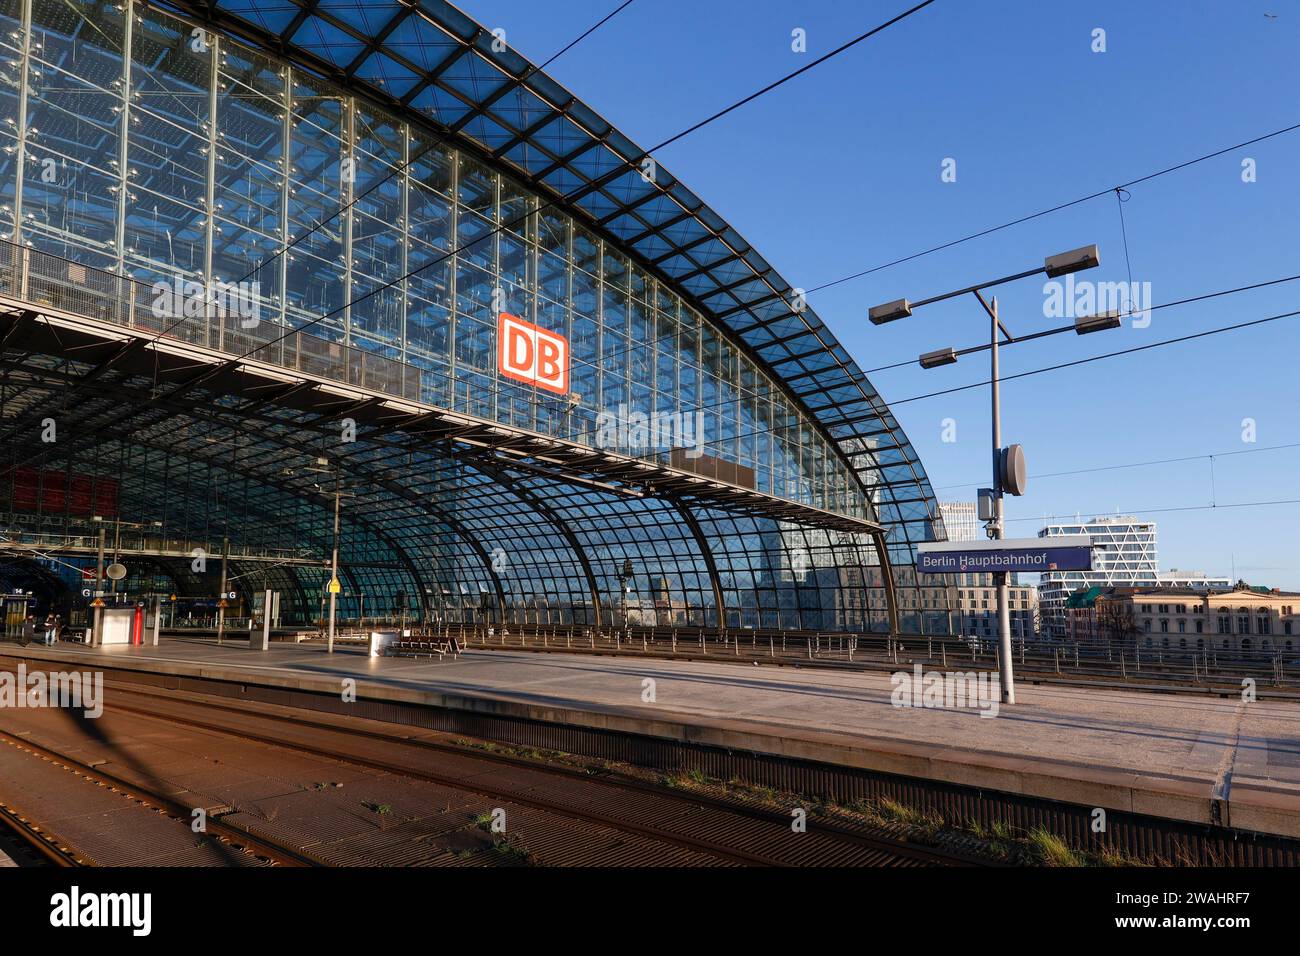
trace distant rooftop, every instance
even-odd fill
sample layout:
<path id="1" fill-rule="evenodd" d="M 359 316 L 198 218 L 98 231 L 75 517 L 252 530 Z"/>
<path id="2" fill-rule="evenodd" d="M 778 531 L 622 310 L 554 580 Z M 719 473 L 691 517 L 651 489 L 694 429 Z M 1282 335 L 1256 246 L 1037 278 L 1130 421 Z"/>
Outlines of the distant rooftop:
<path id="1" fill-rule="evenodd" d="M 1105 589 L 1104 594 L 1144 596 L 1166 596 L 1186 599 L 1189 595 L 1211 597 L 1223 596 L 1243 592 L 1263 596 L 1300 598 L 1300 592 L 1290 592 L 1257 585 L 1253 586 L 1239 580 L 1236 586 L 1230 588 L 1190 589 L 1183 587 L 1113 587 Z M 1077 591 L 1071 596 L 1080 598 L 1088 592 L 1097 592 L 1097 587 Z"/>
<path id="2" fill-rule="evenodd" d="M 1046 526 L 1104 524 L 1133 524 L 1137 523 L 1148 524 L 1154 524 L 1154 521 L 1143 520 L 1133 515 L 1115 515 L 1109 516 L 1094 517 L 1084 521 L 1080 516 L 1073 519 L 1056 517 L 1045 521 Z"/>

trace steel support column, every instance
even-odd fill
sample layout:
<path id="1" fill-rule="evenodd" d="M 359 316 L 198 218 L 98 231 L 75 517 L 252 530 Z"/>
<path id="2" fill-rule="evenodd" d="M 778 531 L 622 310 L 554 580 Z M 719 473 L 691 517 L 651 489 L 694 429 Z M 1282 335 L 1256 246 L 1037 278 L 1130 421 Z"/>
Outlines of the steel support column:
<path id="1" fill-rule="evenodd" d="M 20 88 L 18 92 L 19 107 L 17 133 L 14 205 L 14 241 L 18 246 L 23 247 L 23 202 L 24 183 L 27 155 L 27 127 L 32 24 L 32 0 L 23 0 L 21 14 L 22 21 L 19 78 Z M 22 295 L 26 294 L 26 268 L 22 268 L 22 277 L 18 285 Z"/>
<path id="2" fill-rule="evenodd" d="M 527 504 L 544 517 L 565 539 L 582 568 L 588 584 L 596 626 L 601 625 L 601 605 L 597 581 L 585 551 L 564 518 L 560 517 L 554 510 L 530 490 L 521 486 L 513 479 L 501 471 L 478 464 L 475 469 L 488 476 L 498 483 L 508 488 L 522 501 Z"/>
<path id="3" fill-rule="evenodd" d="M 885 588 L 889 619 L 889 630 L 891 638 L 897 636 L 899 632 L 899 616 L 896 592 L 891 565 L 883 531 L 878 531 L 872 533 L 882 573 Z"/>
<path id="4" fill-rule="evenodd" d="M 719 575 L 712 550 L 697 519 L 690 511 L 688 506 L 675 502 L 669 502 L 683 520 L 693 535 L 703 557 L 713 590 L 717 609 L 717 620 L 716 624 L 720 631 L 725 632 L 727 628 L 726 611 Z"/>

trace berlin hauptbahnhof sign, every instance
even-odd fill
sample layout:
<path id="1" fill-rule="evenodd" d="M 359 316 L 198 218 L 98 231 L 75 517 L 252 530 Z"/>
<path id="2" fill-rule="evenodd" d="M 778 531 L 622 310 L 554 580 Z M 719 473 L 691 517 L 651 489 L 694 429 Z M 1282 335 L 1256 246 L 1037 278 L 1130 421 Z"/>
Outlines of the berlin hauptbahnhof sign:
<path id="1" fill-rule="evenodd" d="M 1091 539 L 1086 534 L 1041 538 L 1008 539 L 979 542 L 939 542 L 925 543 L 918 546 L 916 570 L 923 573 L 948 574 L 994 572 L 1040 572 L 1064 570 L 1092 570 Z"/>

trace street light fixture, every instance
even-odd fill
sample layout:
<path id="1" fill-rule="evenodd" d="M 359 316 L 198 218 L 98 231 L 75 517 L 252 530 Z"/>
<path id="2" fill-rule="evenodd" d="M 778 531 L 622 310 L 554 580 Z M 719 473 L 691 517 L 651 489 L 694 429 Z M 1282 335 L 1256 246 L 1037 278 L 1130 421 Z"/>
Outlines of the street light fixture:
<path id="1" fill-rule="evenodd" d="M 1025 490 L 1025 471 L 1023 451 L 1018 444 L 1003 449 L 1001 431 L 999 356 L 1000 335 L 1008 342 L 1017 342 L 1000 319 L 997 298 L 987 301 L 981 290 L 1040 274 L 1055 278 L 1101 265 L 1096 244 L 1045 258 L 1043 267 L 991 280 L 913 303 L 905 298 L 871 308 L 868 320 L 877 325 L 910 316 L 917 307 L 971 293 L 975 296 L 991 320 L 990 363 L 993 487 L 988 491 L 992 506 L 986 530 L 990 538 L 998 541 L 1004 537 L 1004 494 L 1021 495 Z M 1015 702 L 1007 572 L 995 572 L 999 629 L 999 668 L 1002 702 L 1012 706 Z M 1106 314 L 1077 319 L 1074 328 L 1078 335 L 1120 326 L 1119 313 Z M 950 347 L 925 353 L 918 358 L 921 367 L 929 369 L 957 363 L 960 354 Z"/>
<path id="2" fill-rule="evenodd" d="M 1044 272 L 1048 277 L 1052 278 L 1100 266 L 1098 247 L 1093 244 L 1072 251 L 1045 258 Z"/>
<path id="3" fill-rule="evenodd" d="M 926 353 L 920 356 L 919 363 L 922 368 L 928 369 L 956 363 L 958 359 L 957 353 L 950 347 Z"/>
<path id="4" fill-rule="evenodd" d="M 1112 310 L 1092 316 L 1081 316 L 1075 319 L 1074 329 L 1077 334 L 1082 335 L 1114 328 L 1120 327 L 1122 323 L 1120 312 Z"/>
<path id="5" fill-rule="evenodd" d="M 911 305 L 908 300 L 906 298 L 874 307 L 869 310 L 869 319 L 873 324 L 880 325 L 912 315 Z"/>

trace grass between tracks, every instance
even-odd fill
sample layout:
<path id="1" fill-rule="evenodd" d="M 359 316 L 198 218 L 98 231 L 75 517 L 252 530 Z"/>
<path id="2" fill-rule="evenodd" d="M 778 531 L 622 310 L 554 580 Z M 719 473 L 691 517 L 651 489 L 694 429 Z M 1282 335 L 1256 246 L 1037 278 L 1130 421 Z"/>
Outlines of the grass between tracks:
<path id="1" fill-rule="evenodd" d="M 712 778 L 696 768 L 666 773 L 614 761 L 596 760 L 565 753 L 461 738 L 454 741 L 460 746 L 548 763 L 557 763 L 593 774 L 619 775 L 656 784 L 670 790 L 692 792 L 753 804 L 787 813 L 803 808 L 810 823 L 820 819 L 851 827 L 857 826 L 884 831 L 886 836 L 988 859 L 992 862 L 1023 866 L 1064 867 L 1102 867 L 1180 865 L 1188 861 L 1156 859 L 1140 860 L 1105 846 L 1084 852 L 1070 847 L 1064 840 L 1041 827 L 1025 831 L 1000 820 L 987 824 L 974 820 L 947 820 L 934 810 L 920 810 L 886 798 L 842 804 L 814 796 L 749 784 L 736 778 L 728 781 Z"/>
<path id="2" fill-rule="evenodd" d="M 1104 867 L 1154 865 L 1106 848 L 1094 853 L 1072 849 L 1065 841 L 1041 827 L 1023 832 L 1002 819 L 987 825 L 975 820 L 963 821 L 947 820 L 935 810 L 911 807 L 888 798 L 862 799 L 845 804 L 793 792 L 749 785 L 737 779 L 725 782 L 703 778 L 697 770 L 672 776 L 672 785 L 681 789 L 701 788 L 710 791 L 752 798 L 772 808 L 804 808 L 810 820 L 819 818 L 844 825 L 860 825 L 884 831 L 889 835 L 911 842 L 985 858 L 993 862 L 1018 866 L 1067 867 L 1099 866 Z"/>

